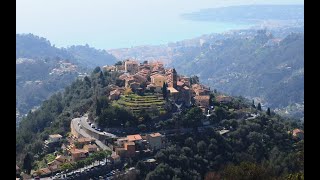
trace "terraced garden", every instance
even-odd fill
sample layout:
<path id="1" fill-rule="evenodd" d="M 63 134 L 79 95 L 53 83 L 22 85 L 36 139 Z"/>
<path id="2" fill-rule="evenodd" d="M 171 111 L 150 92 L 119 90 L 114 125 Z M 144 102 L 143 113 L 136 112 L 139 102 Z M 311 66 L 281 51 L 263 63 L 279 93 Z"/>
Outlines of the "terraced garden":
<path id="1" fill-rule="evenodd" d="M 151 95 L 140 96 L 135 94 L 133 94 L 129 95 L 121 96 L 121 98 L 117 101 L 113 103 L 123 106 L 132 111 L 135 115 L 139 114 L 142 109 L 144 109 L 148 112 L 152 114 L 154 114 L 155 109 L 157 109 L 158 110 L 160 114 L 165 113 L 165 111 L 163 107 L 165 103 L 165 102 L 161 96 Z"/>

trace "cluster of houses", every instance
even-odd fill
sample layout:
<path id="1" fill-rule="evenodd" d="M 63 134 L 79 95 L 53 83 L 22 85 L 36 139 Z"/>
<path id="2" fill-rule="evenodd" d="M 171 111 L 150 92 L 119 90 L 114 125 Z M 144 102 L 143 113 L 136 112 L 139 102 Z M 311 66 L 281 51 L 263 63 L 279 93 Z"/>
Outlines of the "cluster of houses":
<path id="1" fill-rule="evenodd" d="M 85 158 L 89 156 L 90 153 L 93 153 L 100 150 L 99 149 L 98 147 L 95 143 L 95 139 L 91 138 L 83 138 L 85 137 L 78 138 L 71 136 L 68 140 L 70 144 L 66 146 L 66 145 L 61 142 L 63 137 L 59 134 L 51 134 L 53 135 L 49 135 L 49 137 L 44 143 L 44 152 L 47 154 L 51 153 L 56 151 L 56 150 L 61 148 L 63 152 L 63 154 L 57 155 L 56 156 L 54 160 L 50 162 L 47 162 L 47 166 L 48 167 L 39 169 L 37 171 L 33 172 L 38 175 L 46 175 L 60 170 L 61 165 L 67 162 L 76 162 Z"/>
<path id="2" fill-rule="evenodd" d="M 125 136 L 127 137 L 118 138 L 115 142 L 114 150 L 115 152 L 115 156 L 121 159 L 131 158 L 143 153 L 144 154 L 149 154 L 153 151 L 156 151 L 164 147 L 165 143 L 165 139 L 164 136 L 159 133 L 150 133 L 152 134 L 142 135 L 138 134 L 130 135 Z"/>
<path id="3" fill-rule="evenodd" d="M 60 62 L 57 64 L 61 65 L 57 68 L 52 69 L 50 73 L 48 74 L 51 75 L 53 74 L 60 75 L 71 72 L 76 72 L 77 70 L 77 66 L 71 63 L 62 61 L 58 61 Z"/>
<path id="4" fill-rule="evenodd" d="M 204 112 L 206 108 L 209 108 L 210 92 L 210 88 L 207 87 L 201 84 L 191 84 L 189 77 L 178 75 L 174 68 L 165 69 L 163 63 L 158 61 L 149 63 L 146 61 L 142 63 L 131 59 L 127 60 L 113 66 L 104 66 L 103 69 L 107 71 L 113 71 L 122 72 L 123 74 L 119 76 L 119 81 L 122 81 L 122 83 L 118 83 L 119 86 L 114 85 L 110 85 L 111 91 L 109 97 L 110 100 L 116 100 L 124 93 L 126 89 L 130 88 L 134 92 L 138 94 L 145 92 L 158 93 L 162 93 L 162 89 L 165 82 L 168 86 L 167 89 L 171 98 L 178 104 L 182 104 L 185 106 L 189 106 L 194 103 L 200 107 Z M 223 97 L 222 100 L 227 100 L 231 97 Z"/>
<path id="5" fill-rule="evenodd" d="M 82 137 L 76 137 L 72 135 L 67 138 L 69 145 L 66 145 L 61 142 L 63 138 L 60 134 L 51 134 L 48 139 L 44 141 L 46 153 L 50 153 L 54 152 L 61 147 L 63 153 L 56 156 L 54 160 L 50 162 L 47 162 L 47 167 L 39 169 L 33 173 L 40 175 L 47 175 L 51 173 L 59 171 L 61 167 L 61 165 L 67 162 L 76 162 L 84 159 L 88 157 L 90 153 L 96 152 L 100 150 L 96 144 L 94 138 Z M 109 159 L 113 163 L 118 163 L 125 159 L 134 157 L 144 152 L 146 156 L 152 152 L 158 150 L 164 147 L 165 143 L 165 137 L 159 133 L 152 133 L 150 134 L 143 135 L 137 134 L 133 135 L 129 135 L 125 137 L 117 138 L 114 144 L 113 148 L 113 152 Z"/>

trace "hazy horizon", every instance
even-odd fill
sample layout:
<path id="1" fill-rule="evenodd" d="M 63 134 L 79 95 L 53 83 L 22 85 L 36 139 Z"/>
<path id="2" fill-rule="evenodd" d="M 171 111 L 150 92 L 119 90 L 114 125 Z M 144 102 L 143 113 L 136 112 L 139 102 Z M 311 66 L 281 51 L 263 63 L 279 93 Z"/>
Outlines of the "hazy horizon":
<path id="1" fill-rule="evenodd" d="M 29 1 L 17 0 L 16 13 L 16 33 L 31 33 L 46 38 L 57 47 L 65 47 L 73 45 L 83 45 L 88 44 L 93 47 L 101 49 L 128 48 L 133 46 L 162 44 L 191 38 L 205 34 L 219 32 L 223 32 L 227 30 L 243 28 L 250 26 L 242 24 L 203 22 L 198 22 L 183 20 L 180 16 L 180 14 L 194 12 L 203 9 L 227 6 L 261 4 L 304 4 L 304 1 L 298 0 L 291 1 L 287 0 L 278 1 L 274 0 L 266 2 L 259 0 L 252 1 L 248 0 L 230 0 L 226 1 L 212 0 L 214 1 L 205 0 L 200 2 L 193 0 L 185 1 L 181 0 L 177 0 L 173 2 L 168 0 L 157 1 L 139 0 L 135 1 L 125 0 L 119 0 L 101 1 L 97 0 L 87 1 L 77 1 L 73 0 L 65 1 L 58 0 L 52 1 L 31 0 Z"/>

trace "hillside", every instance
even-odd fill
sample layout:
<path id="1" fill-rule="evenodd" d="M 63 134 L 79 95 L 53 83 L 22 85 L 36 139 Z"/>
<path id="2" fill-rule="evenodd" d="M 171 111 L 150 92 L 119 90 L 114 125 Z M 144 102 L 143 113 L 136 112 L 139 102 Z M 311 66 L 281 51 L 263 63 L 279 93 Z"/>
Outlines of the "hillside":
<path id="1" fill-rule="evenodd" d="M 53 59 L 36 59 L 18 58 L 16 61 L 16 97 L 17 119 L 18 120 L 25 114 L 33 108 L 35 108 L 41 104 L 41 102 L 48 98 L 52 94 L 63 89 L 67 85 L 74 81 L 77 77 L 81 77 L 83 70 L 71 63 L 66 62 L 65 60 Z"/>
<path id="2" fill-rule="evenodd" d="M 198 75 L 203 83 L 209 85 L 211 88 L 234 95 L 241 95 L 249 98 L 253 98 L 265 105 L 274 108 L 279 108 L 279 111 L 284 111 L 283 115 L 290 115 L 299 118 L 303 117 L 304 75 L 304 37 L 303 28 L 289 26 L 267 30 L 256 30 L 252 29 L 226 32 L 227 33 L 206 35 L 192 39 L 155 47 L 155 46 L 136 47 L 128 49 L 115 49 L 107 51 L 113 54 L 118 58 L 131 57 L 135 57 L 141 61 L 158 59 L 166 61 L 166 66 L 174 67 L 180 72 L 187 75 Z M 294 106 L 298 108 L 290 108 Z"/>
<path id="3" fill-rule="evenodd" d="M 304 170 L 304 140 L 296 138 L 290 132 L 297 128 L 304 129 L 303 123 L 283 118 L 273 113 L 260 110 L 252 107 L 250 100 L 239 97 L 230 97 L 229 101 L 223 102 L 219 101 L 220 93 L 210 92 L 210 104 L 215 107 L 211 111 L 210 116 L 206 116 L 197 104 L 180 110 L 166 109 L 170 116 L 150 121 L 149 132 L 167 131 L 165 147 L 155 153 L 121 160 L 130 167 L 134 166 L 139 170 L 132 179 L 162 179 L 166 177 L 185 179 L 202 179 L 210 173 L 216 174 L 226 177 L 237 177 L 236 173 L 240 173 L 231 169 L 243 168 L 251 172 L 245 174 L 248 179 L 280 178 L 285 179 L 289 176 L 303 176 Z M 117 80 L 122 73 L 116 72 L 103 72 L 97 67 L 90 75 L 81 80 L 77 80 L 65 88 L 65 91 L 51 96 L 48 100 L 44 101 L 38 110 L 31 112 L 22 121 L 16 132 L 16 157 L 17 163 L 20 167 L 28 152 L 31 157 L 32 170 L 39 168 L 37 162 L 41 162 L 48 155 L 42 150 L 43 142 L 49 135 L 58 133 L 66 138 L 70 132 L 70 123 L 72 119 L 88 113 L 91 122 L 107 128 L 115 127 L 118 131 L 123 132 L 129 127 L 139 133 L 145 132 L 146 128 L 143 124 L 147 121 L 146 114 L 141 114 L 134 115 L 124 108 L 116 106 L 107 98 L 112 88 L 117 84 Z M 132 101 L 143 101 L 143 103 L 152 103 L 159 102 L 154 96 L 132 94 L 123 98 Z M 147 166 L 145 161 L 146 157 L 155 159 L 158 163 L 153 166 Z M 165 104 L 171 104 L 175 95 L 166 98 Z M 70 162 L 76 164 L 71 168 L 76 169 L 85 165 L 74 162 Z M 159 110 L 163 107 L 154 107 Z M 203 124 L 209 121 L 209 125 Z M 179 130 L 185 130 L 179 134 Z"/>
<path id="4" fill-rule="evenodd" d="M 291 102 L 302 103 L 304 94 L 303 92 L 304 88 L 304 38 L 303 34 L 295 34 L 289 35 L 284 39 L 277 43 L 271 36 L 261 33 L 249 39 L 236 38 L 232 38 L 220 41 L 216 41 L 206 46 L 202 46 L 201 52 L 192 57 L 184 55 L 180 57 L 178 61 L 174 61 L 171 65 L 177 67 L 177 69 L 186 74 L 196 74 L 207 84 L 216 89 L 235 95 L 241 95 L 253 97 L 260 97 L 273 107 L 287 107 Z"/>
<path id="5" fill-rule="evenodd" d="M 87 67 L 85 68 L 91 69 L 95 68 L 97 66 L 101 66 L 113 64 L 118 61 L 117 60 L 114 56 L 108 53 L 104 50 L 98 50 L 86 44 L 85 46 L 77 45 L 79 46 L 72 46 L 65 49 L 68 53 L 72 54 L 72 55 L 78 62 L 82 67 Z"/>
<path id="6" fill-rule="evenodd" d="M 46 99 L 51 95 L 56 92 L 63 89 L 67 85 L 74 81 L 77 77 L 81 77 L 91 69 L 94 67 L 108 64 L 112 64 L 116 61 L 115 57 L 109 54 L 105 51 L 97 50 L 88 46 L 73 46 L 66 49 L 64 48 L 57 48 L 53 45 L 47 39 L 30 34 L 17 34 L 16 37 L 16 100 L 17 122 L 25 114 L 33 108 L 35 108 L 40 105 L 42 101 Z"/>
<path id="7" fill-rule="evenodd" d="M 58 48 L 51 44 L 50 41 L 42 37 L 37 36 L 32 34 L 16 34 L 16 58 L 43 58 L 41 59 L 48 58 L 54 58 L 67 59 L 76 64 L 84 68 L 92 69 L 97 66 L 101 66 L 109 64 L 114 64 L 117 60 L 115 57 L 108 53 L 104 50 L 98 50 L 92 47 L 87 44 L 83 46 L 81 45 L 73 46 L 65 48 Z"/>

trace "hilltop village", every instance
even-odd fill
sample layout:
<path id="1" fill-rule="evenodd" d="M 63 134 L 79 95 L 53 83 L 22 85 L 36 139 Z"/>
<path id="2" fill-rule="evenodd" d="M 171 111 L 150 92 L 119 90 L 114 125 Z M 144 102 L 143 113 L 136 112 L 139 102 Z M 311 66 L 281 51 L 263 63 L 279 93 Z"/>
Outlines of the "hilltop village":
<path id="1" fill-rule="evenodd" d="M 43 151 L 47 154 L 45 160 L 48 163 L 32 173 L 36 176 L 46 177 L 55 174 L 57 178 L 63 176 L 63 172 L 67 178 L 67 172 L 71 169 L 78 169 L 71 164 L 76 163 L 78 167 L 91 164 L 97 160 L 101 160 L 107 157 L 104 162 L 95 165 L 100 166 L 109 164 L 108 168 L 121 167 L 129 158 L 143 158 L 147 163 L 152 164 L 156 163 L 152 156 L 160 149 L 165 147 L 166 143 L 165 134 L 169 134 L 176 131 L 170 131 L 130 134 L 123 136 L 119 135 L 117 130 L 113 133 L 111 129 L 108 133 L 103 129 L 99 128 L 99 125 L 88 118 L 88 114 L 79 118 L 73 119 L 70 124 L 71 131 L 66 138 L 59 134 L 51 134 L 48 139 L 44 141 L 44 146 Z M 198 79 L 179 75 L 174 68 L 165 68 L 163 63 L 158 61 L 149 63 L 147 62 L 140 63 L 134 60 L 130 59 L 109 66 L 104 66 L 102 69 L 106 72 L 116 72 L 121 73 L 116 84 L 109 84 L 110 92 L 108 96 L 109 101 L 122 105 L 136 114 L 142 110 L 151 111 L 159 111 L 158 116 L 166 114 L 164 107 L 167 101 L 172 103 L 179 110 L 183 108 L 188 108 L 194 105 L 200 107 L 203 113 L 208 115 L 213 110 L 213 106 L 210 106 L 210 89 L 204 85 L 200 84 Z M 232 97 L 221 95 L 215 98 L 220 102 L 228 102 L 232 100 Z M 222 130 L 221 134 L 227 133 L 229 130 Z M 184 129 L 185 132 L 190 132 L 192 129 Z M 76 174 L 81 174 L 79 170 L 72 173 Z M 95 167 L 94 165 L 88 167 L 88 173 L 90 168 Z"/>
<path id="2" fill-rule="evenodd" d="M 135 168 L 136 162 L 142 162 L 146 169 L 153 170 L 159 165 L 156 155 L 159 151 L 167 148 L 172 142 L 176 135 L 193 135 L 203 133 L 204 137 L 210 133 L 215 132 L 223 138 L 227 138 L 231 132 L 235 132 L 238 126 L 236 121 L 254 121 L 259 118 L 263 119 L 272 114 L 261 111 L 261 106 L 256 108 L 254 103 L 250 106 L 233 97 L 221 94 L 200 83 L 196 76 L 188 77 L 178 74 L 174 68 L 165 68 L 163 63 L 158 61 L 141 63 L 131 59 L 120 61 L 114 65 L 102 67 L 102 71 L 93 72 L 93 76 L 103 79 L 105 75 L 116 74 L 113 82 L 106 85 L 107 92 L 101 96 L 107 100 L 95 106 L 94 110 L 86 110 L 81 114 L 73 117 L 68 125 L 70 130 L 67 134 L 51 133 L 43 143 L 41 158 L 36 158 L 34 168 L 31 172 L 32 176 L 50 179 L 88 179 L 92 177 L 99 179 L 130 179 L 138 174 Z M 297 141 L 304 139 L 304 131 L 296 128 L 285 133 L 290 134 Z M 124 111 L 117 109 L 113 115 L 109 108 L 121 108 L 126 110 Z M 133 124 L 128 120 L 134 116 L 138 124 Z M 21 174 L 20 167 L 16 166 L 17 177 Z M 90 78 L 86 77 L 79 81 L 86 83 Z M 109 106 L 102 112 L 104 103 Z M 98 103 L 98 97 L 94 97 Z M 111 121 L 106 124 L 106 120 Z"/>
<path id="3" fill-rule="evenodd" d="M 134 60 L 126 60 L 117 64 L 113 66 L 104 66 L 103 69 L 112 72 L 116 71 L 125 73 L 118 78 L 123 81 L 123 87 L 113 86 L 112 84 L 112 91 L 109 97 L 110 100 L 115 100 L 119 99 L 121 95 L 125 95 L 124 94 L 125 89 L 130 88 L 134 93 L 138 94 L 142 94 L 146 92 L 155 93 L 163 93 L 164 83 L 167 87 L 168 95 L 175 103 L 183 106 L 190 107 L 193 103 L 200 107 L 204 111 L 210 109 L 209 103 L 210 97 L 210 88 L 203 85 L 199 83 L 199 80 L 194 79 L 192 83 L 190 82 L 190 78 L 182 75 L 177 74 L 176 70 L 174 68 L 170 68 L 166 69 L 163 63 L 158 61 L 149 63 L 147 61 L 140 63 Z M 223 96 L 219 96 L 220 101 L 231 101 L 231 97 Z"/>

